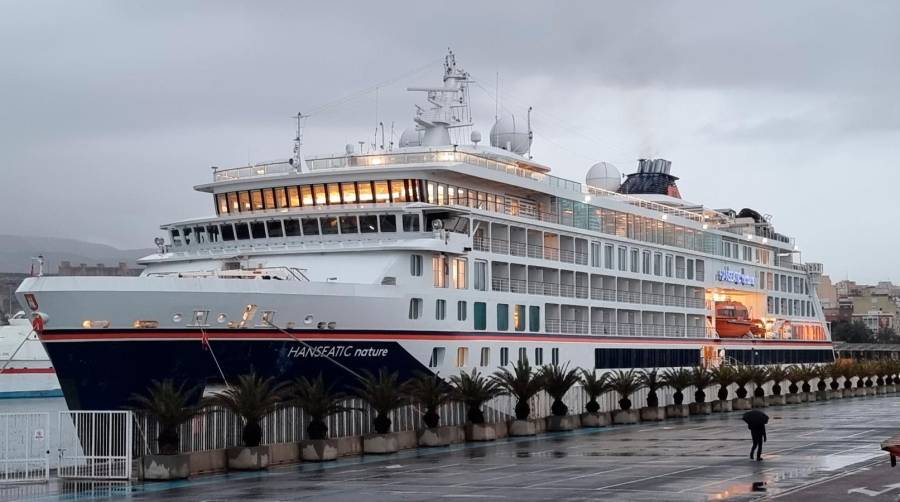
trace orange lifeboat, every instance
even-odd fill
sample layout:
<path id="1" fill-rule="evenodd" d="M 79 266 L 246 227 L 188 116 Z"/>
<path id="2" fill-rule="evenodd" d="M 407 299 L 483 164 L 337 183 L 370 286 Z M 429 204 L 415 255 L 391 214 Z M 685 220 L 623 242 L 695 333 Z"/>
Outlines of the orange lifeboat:
<path id="1" fill-rule="evenodd" d="M 742 303 L 731 301 L 715 302 L 716 314 L 716 330 L 721 338 L 739 338 L 751 336 L 760 337 L 765 336 L 765 327 L 761 320 L 755 319 L 750 319 L 747 308 Z"/>

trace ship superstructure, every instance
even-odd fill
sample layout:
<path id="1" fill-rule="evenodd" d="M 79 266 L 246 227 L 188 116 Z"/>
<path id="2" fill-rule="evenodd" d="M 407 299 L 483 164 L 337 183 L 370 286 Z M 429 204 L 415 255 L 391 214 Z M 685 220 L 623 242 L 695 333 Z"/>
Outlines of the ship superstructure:
<path id="1" fill-rule="evenodd" d="M 602 162 L 591 168 L 584 183 L 554 177 L 548 167 L 530 159 L 531 125 L 503 115 L 491 129 L 489 146 L 473 131 L 469 145 L 451 144 L 451 130 L 471 126 L 466 74 L 451 55 L 445 61 L 443 86 L 411 88 L 426 95 L 426 105 L 417 108 L 414 127 L 404 132 L 398 148 L 365 152 L 348 145 L 344 154 L 302 157 L 299 141 L 292 159 L 214 171 L 212 182 L 194 187 L 212 198 L 214 216 L 163 225 L 168 236 L 157 253 L 142 260 L 146 270 L 136 278 L 37 277 L 26 280 L 18 290 L 20 302 L 46 319 L 41 334 L 71 408 L 117 409 L 154 379 L 172 378 L 198 385 L 218 385 L 248 371 L 285 378 L 323 374 L 332 381 L 352 383 L 358 370 L 390 367 L 409 377 L 416 369 L 446 376 L 476 367 L 488 373 L 526 357 L 534 365 L 558 363 L 598 370 L 709 365 L 731 362 L 754 364 L 826 362 L 834 359 L 829 334 L 814 288 L 822 266 L 801 263 L 794 240 L 775 231 L 769 219 L 752 210 L 714 210 L 682 200 L 667 160 L 643 158 L 623 185 L 616 167 Z M 737 310 L 753 321 L 744 334 L 729 317 Z M 728 335 L 718 333 L 727 323 Z"/>

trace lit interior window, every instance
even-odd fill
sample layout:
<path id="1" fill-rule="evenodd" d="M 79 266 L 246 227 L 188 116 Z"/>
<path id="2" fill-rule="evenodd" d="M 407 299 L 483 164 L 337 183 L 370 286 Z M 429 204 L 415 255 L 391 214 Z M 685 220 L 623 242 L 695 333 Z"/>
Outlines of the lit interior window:
<path id="1" fill-rule="evenodd" d="M 158 328 L 159 324 L 158 321 L 152 320 L 137 320 L 133 323 L 133 327 L 137 329 L 145 329 Z"/>

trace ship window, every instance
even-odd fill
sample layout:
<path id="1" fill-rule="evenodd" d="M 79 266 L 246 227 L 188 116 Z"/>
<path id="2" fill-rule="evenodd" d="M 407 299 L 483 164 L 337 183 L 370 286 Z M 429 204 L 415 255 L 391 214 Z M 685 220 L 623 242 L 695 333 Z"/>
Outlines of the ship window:
<path id="1" fill-rule="evenodd" d="M 233 226 L 230 224 L 224 224 L 221 226 L 222 236 L 222 241 L 231 241 L 235 240 L 235 234 Z"/>
<path id="2" fill-rule="evenodd" d="M 443 255 L 434 254 L 432 262 L 433 267 L 433 279 L 434 287 L 443 288 L 447 287 L 447 264 L 446 266 L 447 258 Z"/>
<path id="3" fill-rule="evenodd" d="M 639 250 L 633 247 L 630 251 L 630 271 L 635 273 L 639 273 Z"/>
<path id="4" fill-rule="evenodd" d="M 377 220 L 377 216 L 373 215 L 364 215 L 359 217 L 359 225 L 361 233 L 374 233 L 378 231 Z"/>
<path id="5" fill-rule="evenodd" d="M 366 181 L 362 182 L 358 182 L 357 185 L 358 196 L 359 202 L 366 203 L 373 201 L 373 195 L 371 183 L 372 182 Z"/>
<path id="6" fill-rule="evenodd" d="M 405 186 L 403 180 L 392 180 L 390 182 L 391 198 L 393 202 L 404 202 L 408 200 Z"/>
<path id="7" fill-rule="evenodd" d="M 614 269 L 614 245 L 604 245 L 604 267 L 608 269 Z"/>
<path id="8" fill-rule="evenodd" d="M 341 204 L 341 192 L 339 184 L 335 183 L 331 183 L 327 185 L 328 201 L 329 204 Z"/>
<path id="9" fill-rule="evenodd" d="M 374 184 L 375 201 L 380 203 L 383 202 L 390 202 L 390 195 L 387 181 L 375 181 Z"/>
<path id="10" fill-rule="evenodd" d="M 422 310 L 423 300 L 420 298 L 411 298 L 409 305 L 409 319 L 417 319 L 422 315 Z"/>
<path id="11" fill-rule="evenodd" d="M 543 365 L 543 348 L 539 347 L 538 346 L 535 350 L 534 363 L 537 367 Z"/>
<path id="12" fill-rule="evenodd" d="M 274 188 L 275 202 L 277 208 L 288 208 L 288 202 L 285 187 Z M 295 191 L 296 191 L 296 187 L 292 187 Z"/>
<path id="13" fill-rule="evenodd" d="M 456 204 L 462 206 L 467 206 L 468 204 L 467 189 L 463 188 L 457 188 L 457 197 Z"/>
<path id="14" fill-rule="evenodd" d="M 381 232 L 397 232 L 396 219 L 396 215 L 379 215 L 379 219 L 380 229 Z"/>
<path id="15" fill-rule="evenodd" d="M 451 279 L 455 289 L 467 289 L 468 286 L 467 281 L 467 258 L 454 258 L 451 262 Z"/>
<path id="16" fill-rule="evenodd" d="M 422 255 L 414 254 L 410 256 L 410 272 L 412 276 L 422 276 L 423 260 Z"/>
<path id="17" fill-rule="evenodd" d="M 296 219 L 285 219 L 284 222 L 284 233 L 286 237 L 295 237 L 301 235 L 301 231 L 299 221 Z"/>
<path id="18" fill-rule="evenodd" d="M 428 182 L 427 185 L 427 202 L 431 203 L 435 203 L 435 183 L 433 182 Z"/>
<path id="19" fill-rule="evenodd" d="M 245 223 L 235 223 L 236 236 L 238 240 L 245 240 L 250 238 L 250 233 L 248 225 Z"/>
<path id="20" fill-rule="evenodd" d="M 254 190 L 250 192 L 250 196 L 252 204 L 252 208 L 255 212 L 255 210 L 260 210 L 264 208 L 262 194 L 260 190 Z"/>
<path id="21" fill-rule="evenodd" d="M 490 365 L 490 347 L 482 347 L 480 353 L 480 367 L 486 367 Z"/>
<path id="22" fill-rule="evenodd" d="M 523 363 L 529 362 L 528 361 L 527 356 L 527 352 L 526 348 L 522 347 L 521 346 L 518 350 L 518 362 Z"/>
<path id="23" fill-rule="evenodd" d="M 482 302 L 474 302 L 474 330 L 486 330 L 486 303 Z"/>
<path id="24" fill-rule="evenodd" d="M 526 325 L 526 321 L 525 317 L 526 307 L 525 305 L 514 305 L 513 316 L 514 331 L 525 331 Z"/>
<path id="25" fill-rule="evenodd" d="M 642 273 L 647 274 L 651 274 L 651 255 L 650 251 L 642 251 Z"/>
<path id="26" fill-rule="evenodd" d="M 501 348 L 500 349 L 500 366 L 507 366 L 509 363 L 509 350 L 507 347 L 503 347 Z"/>
<path id="27" fill-rule="evenodd" d="M 325 185 L 318 184 L 320 185 L 313 185 L 313 189 L 314 205 L 327 205 L 327 194 L 325 189 Z"/>
<path id="28" fill-rule="evenodd" d="M 263 190 L 263 201 L 265 209 L 275 209 L 275 198 L 273 190 L 269 188 Z"/>
<path id="29" fill-rule="evenodd" d="M 310 206 L 314 205 L 314 200 L 312 186 L 308 185 L 300 186 L 300 201 L 303 206 Z"/>
<path id="30" fill-rule="evenodd" d="M 443 362 L 445 351 L 445 347 L 434 347 L 429 361 L 429 367 L 434 368 L 441 366 Z"/>
<path id="31" fill-rule="evenodd" d="M 240 211 L 240 206 L 237 192 L 231 192 L 227 194 L 229 210 L 230 213 L 236 213 Z"/>
<path id="32" fill-rule="evenodd" d="M 665 276 L 668 277 L 672 277 L 673 273 L 673 259 L 672 255 L 666 255 L 665 258 Z"/>
<path id="33" fill-rule="evenodd" d="M 446 185 L 440 183 L 437 187 L 437 198 L 436 203 L 440 205 L 446 204 L 446 196 L 447 198 L 446 189 Z"/>
<path id="34" fill-rule="evenodd" d="M 252 237 L 254 239 L 265 239 L 266 235 L 265 226 L 263 222 L 251 222 L 250 225 Z"/>
<path id="35" fill-rule="evenodd" d="M 301 224 L 304 236 L 319 235 L 320 232 L 317 218 L 301 218 Z"/>
<path id="36" fill-rule="evenodd" d="M 444 320 L 446 317 L 446 300 L 442 299 L 437 299 L 435 303 L 435 320 Z"/>
<path id="37" fill-rule="evenodd" d="M 459 321 L 465 321 L 467 318 L 467 301 L 457 301 L 457 316 Z"/>
<path id="38" fill-rule="evenodd" d="M 321 226 L 321 230 L 323 235 L 336 234 L 338 233 L 338 221 L 337 217 L 321 217 L 320 220 Z"/>
<path id="39" fill-rule="evenodd" d="M 416 232 L 420 231 L 420 218 L 418 214 L 403 214 L 403 228 L 404 232 Z"/>
<path id="40" fill-rule="evenodd" d="M 529 306 L 529 328 L 531 332 L 540 332 L 540 306 Z"/>
<path id="41" fill-rule="evenodd" d="M 687 280 L 693 280 L 694 278 L 695 263 L 693 259 L 687 259 Z M 764 287 L 765 282 L 764 277 L 765 272 L 761 272 L 760 275 L 761 278 L 760 281 L 761 288 Z"/>
<path id="42" fill-rule="evenodd" d="M 622 271 L 626 271 L 627 267 L 627 249 L 624 247 L 618 247 L 618 270 Z"/>
<path id="43" fill-rule="evenodd" d="M 226 194 L 217 194 L 216 197 L 218 214 L 227 214 L 229 207 Z"/>
<path id="44" fill-rule="evenodd" d="M 194 227 L 193 232 L 196 237 L 196 243 L 201 244 L 209 242 L 207 236 L 205 227 L 201 226 L 199 227 Z"/>
<path id="45" fill-rule="evenodd" d="M 240 211 L 251 211 L 250 195 L 249 192 L 244 191 L 239 193 Z"/>
<path id="46" fill-rule="evenodd" d="M 464 367 L 467 365 L 468 353 L 468 347 L 458 347 L 457 362 L 456 367 Z"/>
<path id="47" fill-rule="evenodd" d="M 482 260 L 476 260 L 474 264 L 475 265 L 474 274 L 474 290 L 484 291 L 486 290 L 487 268 L 487 263 Z"/>
<path id="48" fill-rule="evenodd" d="M 278 238 L 284 236 L 280 220 L 271 220 L 266 223 L 269 238 Z"/>
<path id="49" fill-rule="evenodd" d="M 209 242 L 219 242 L 219 225 L 210 225 L 206 227 L 206 231 L 208 236 Z"/>
<path id="50" fill-rule="evenodd" d="M 551 364 L 556 365 L 560 364 L 559 363 L 559 349 L 557 348 L 552 348 L 551 351 Z"/>
<path id="51" fill-rule="evenodd" d="M 591 262 L 591 266 L 598 268 L 600 267 L 601 259 L 601 246 L 599 242 L 591 242 L 590 245 Z"/>
<path id="52" fill-rule="evenodd" d="M 356 203 L 356 192 L 355 183 L 350 182 L 348 183 L 341 183 L 341 190 L 344 203 Z"/>
<path id="53" fill-rule="evenodd" d="M 358 225 L 357 221 L 356 216 L 341 216 L 340 219 L 340 229 L 342 234 L 347 234 L 358 233 Z"/>
<path id="54" fill-rule="evenodd" d="M 298 187 L 292 186 L 287 188 L 288 205 L 284 207 L 301 207 L 300 194 Z"/>
<path id="55" fill-rule="evenodd" d="M 507 331 L 509 328 L 509 308 L 508 304 L 497 304 L 497 331 Z"/>

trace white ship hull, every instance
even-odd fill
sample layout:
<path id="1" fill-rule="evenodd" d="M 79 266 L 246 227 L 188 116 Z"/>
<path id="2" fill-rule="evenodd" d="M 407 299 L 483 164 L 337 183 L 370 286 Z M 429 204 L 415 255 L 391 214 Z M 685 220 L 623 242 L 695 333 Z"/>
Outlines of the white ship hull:
<path id="1" fill-rule="evenodd" d="M 34 398 L 39 397 L 62 397 L 62 392 L 55 371 L 40 341 L 27 320 L 13 318 L 9 326 L 0 326 L 0 399 Z"/>

